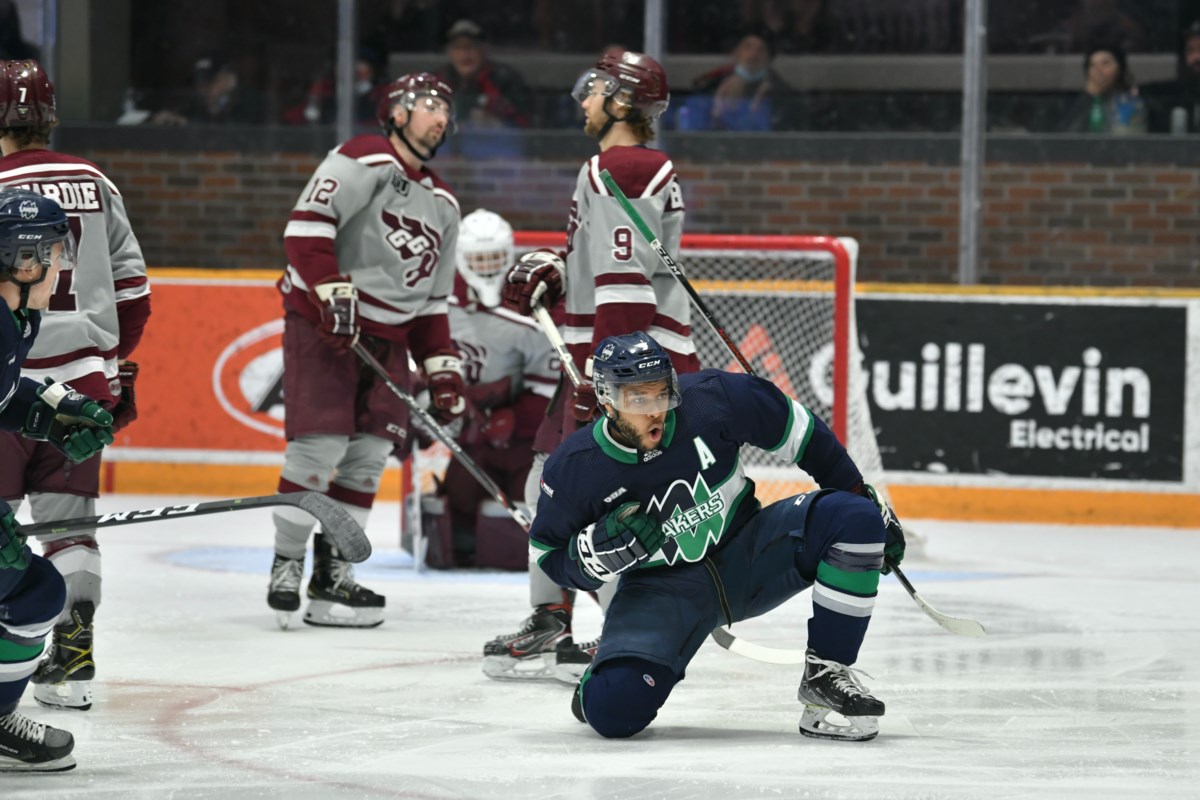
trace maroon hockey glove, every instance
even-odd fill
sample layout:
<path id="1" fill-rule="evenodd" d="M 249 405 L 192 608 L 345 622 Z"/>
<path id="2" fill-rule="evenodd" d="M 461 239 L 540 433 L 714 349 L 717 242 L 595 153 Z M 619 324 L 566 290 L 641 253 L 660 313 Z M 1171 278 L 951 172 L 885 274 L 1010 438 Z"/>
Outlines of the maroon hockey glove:
<path id="1" fill-rule="evenodd" d="M 530 317 L 534 303 L 550 309 L 563 294 L 565 264 L 559 256 L 552 251 L 541 250 L 528 253 L 521 257 L 509 272 L 502 290 L 502 303 L 505 308 Z"/>
<path id="2" fill-rule="evenodd" d="M 311 287 L 308 294 L 311 301 L 319 308 L 321 316 L 320 331 L 323 339 L 332 347 L 339 350 L 349 350 L 358 340 L 361 332 L 358 313 L 357 291 L 347 276 L 339 274 L 327 277 Z"/>
<path id="3" fill-rule="evenodd" d="M 571 400 L 571 412 L 576 421 L 582 424 L 590 422 L 600 414 L 594 387 L 591 383 L 586 381 L 579 386 L 573 388 Z"/>
<path id="4" fill-rule="evenodd" d="M 510 407 L 500 407 L 492 410 L 482 430 L 482 436 L 493 449 L 504 449 L 508 448 L 514 433 L 516 424 L 516 416 L 514 410 Z"/>
<path id="5" fill-rule="evenodd" d="M 136 405 L 135 383 L 139 370 L 139 365 L 135 362 L 127 360 L 118 361 L 118 378 L 121 388 L 121 397 L 112 410 L 114 432 L 118 431 L 137 419 L 138 415 Z"/>
<path id="6" fill-rule="evenodd" d="M 423 366 L 428 377 L 428 387 L 431 397 L 434 416 L 441 422 L 445 423 L 463 414 L 465 410 L 465 388 L 460 356 L 454 351 L 440 351 L 425 359 Z"/>

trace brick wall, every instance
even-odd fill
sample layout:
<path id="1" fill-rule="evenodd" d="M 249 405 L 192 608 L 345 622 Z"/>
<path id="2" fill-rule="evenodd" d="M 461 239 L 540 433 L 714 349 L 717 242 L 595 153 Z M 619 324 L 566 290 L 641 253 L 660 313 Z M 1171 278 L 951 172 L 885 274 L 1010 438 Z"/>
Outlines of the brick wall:
<path id="1" fill-rule="evenodd" d="M 1200 287 L 1200 165 L 1130 163 L 1114 164 L 990 162 L 985 169 L 980 281 L 999 284 Z M 870 281 L 957 282 L 958 168 L 932 159 L 851 163 L 843 159 L 702 162 L 685 156 L 675 158 L 688 208 L 689 232 L 814 233 L 852 236 L 861 243 L 860 279 Z M 275 268 L 284 263 L 280 237 L 288 211 L 321 157 L 312 153 L 143 151 L 63 147 L 98 163 L 123 191 L 135 228 L 152 266 Z M 518 229 L 561 229 L 581 157 L 472 161 L 451 156 L 437 159 L 436 168 L 455 190 L 465 212 L 482 206 L 505 215 Z"/>

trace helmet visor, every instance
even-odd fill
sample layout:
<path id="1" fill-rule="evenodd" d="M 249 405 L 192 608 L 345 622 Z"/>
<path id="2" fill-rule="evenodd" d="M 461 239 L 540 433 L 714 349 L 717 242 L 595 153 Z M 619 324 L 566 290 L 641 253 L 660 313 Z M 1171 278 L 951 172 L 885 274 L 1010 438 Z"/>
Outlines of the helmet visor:
<path id="1" fill-rule="evenodd" d="M 455 134 L 457 126 L 452 105 L 446 98 L 430 94 L 418 94 L 412 98 L 409 108 L 414 112 L 418 110 L 423 113 L 431 115 L 444 115 L 446 119 L 446 135 Z"/>
<path id="2" fill-rule="evenodd" d="M 63 270 L 69 270 L 75 268 L 77 251 L 73 234 L 68 234 L 64 237 L 43 239 L 39 242 L 18 247 L 14 263 L 9 268 L 9 279 L 18 284 L 33 285 L 40 283 L 45 279 L 51 268 L 56 266 Z"/>
<path id="3" fill-rule="evenodd" d="M 600 400 L 611 405 L 620 412 L 628 414 L 652 415 L 666 412 L 677 407 L 681 399 L 675 374 L 673 370 L 670 378 L 655 381 L 614 385 L 607 388 Z"/>
<path id="4" fill-rule="evenodd" d="M 571 92 L 571 96 L 580 104 L 590 96 L 597 95 L 609 97 L 614 95 L 620 87 L 620 83 L 614 76 L 592 69 L 583 72 L 577 80 Z"/>

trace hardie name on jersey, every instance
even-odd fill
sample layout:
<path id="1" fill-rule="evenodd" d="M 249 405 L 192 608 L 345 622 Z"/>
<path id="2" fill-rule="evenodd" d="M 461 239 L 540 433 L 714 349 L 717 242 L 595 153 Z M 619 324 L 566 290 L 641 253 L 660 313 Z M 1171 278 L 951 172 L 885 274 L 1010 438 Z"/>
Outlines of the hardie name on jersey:
<path id="1" fill-rule="evenodd" d="M 98 211 L 102 210 L 97 184 L 90 180 L 73 181 L 68 179 L 58 181 L 42 181 L 19 184 L 11 184 L 11 188 L 20 188 L 40 194 L 54 200 L 66 211 Z"/>

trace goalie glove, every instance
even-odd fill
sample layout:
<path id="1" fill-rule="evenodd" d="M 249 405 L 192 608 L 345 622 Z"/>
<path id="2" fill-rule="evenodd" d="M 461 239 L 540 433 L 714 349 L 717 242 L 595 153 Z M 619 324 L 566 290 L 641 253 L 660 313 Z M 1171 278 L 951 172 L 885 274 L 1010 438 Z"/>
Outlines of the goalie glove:
<path id="1" fill-rule="evenodd" d="M 82 463 L 114 441 L 112 433 L 113 417 L 94 400 L 73 390 L 68 384 L 55 382 L 48 378 L 45 386 L 38 389 L 38 399 L 30 408 L 25 426 L 20 432 L 27 438 L 37 441 L 46 441 L 65 454 L 75 463 Z"/>
<path id="2" fill-rule="evenodd" d="M 581 531 L 573 538 L 572 557 L 577 561 L 586 576 L 602 582 L 612 582 L 623 572 L 647 560 L 661 548 L 667 537 L 663 532 L 659 521 L 650 515 L 638 512 L 639 504 L 632 501 L 621 505 Z"/>
<path id="3" fill-rule="evenodd" d="M 884 553 L 884 562 L 881 572 L 886 575 L 891 573 L 891 563 L 898 565 L 902 562 L 906 546 L 905 535 L 903 529 L 890 505 L 883 499 L 872 485 L 864 483 L 862 487 L 862 493 L 876 504 L 880 511 L 884 524 L 886 535 Z"/>

